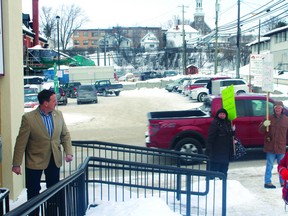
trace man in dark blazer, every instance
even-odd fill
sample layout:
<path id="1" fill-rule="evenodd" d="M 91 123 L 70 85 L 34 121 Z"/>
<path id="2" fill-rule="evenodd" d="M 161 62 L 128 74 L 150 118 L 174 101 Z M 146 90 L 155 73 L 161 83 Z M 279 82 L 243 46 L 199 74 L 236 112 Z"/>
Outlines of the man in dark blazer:
<path id="1" fill-rule="evenodd" d="M 60 168 L 62 165 L 62 155 L 61 144 L 65 152 L 66 156 L 65 158 L 66 162 L 71 162 L 73 159 L 72 147 L 70 134 L 65 123 L 62 113 L 55 109 L 57 102 L 56 95 L 53 91 L 47 90 L 43 90 L 38 95 L 39 104 L 38 108 L 23 115 L 21 124 L 14 149 L 13 164 L 12 171 L 18 175 L 21 175 L 21 166 L 25 152 L 25 169 L 27 194 L 28 200 L 39 194 L 41 188 L 40 184 L 42 172 L 44 171 L 46 183 L 46 187 L 48 188 L 59 182 Z"/>

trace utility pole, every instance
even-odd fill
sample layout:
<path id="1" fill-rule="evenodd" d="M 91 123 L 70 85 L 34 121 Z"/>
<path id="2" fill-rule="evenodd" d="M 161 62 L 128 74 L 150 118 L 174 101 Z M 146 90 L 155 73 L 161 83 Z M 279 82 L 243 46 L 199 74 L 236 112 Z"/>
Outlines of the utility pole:
<path id="1" fill-rule="evenodd" d="M 240 78 L 240 72 L 239 74 L 240 64 L 240 34 L 241 36 L 240 29 L 240 0 L 238 0 L 238 10 L 237 27 L 237 39 L 236 56 L 236 78 Z"/>
<path id="2" fill-rule="evenodd" d="M 182 57 L 183 69 L 183 75 L 187 74 L 186 73 L 186 43 L 185 36 L 184 21 L 184 7 L 186 6 L 182 5 L 182 33 L 183 45 L 182 43 L 183 49 Z"/>
<path id="3" fill-rule="evenodd" d="M 218 21 L 219 5 L 218 0 L 216 0 L 215 8 L 216 12 L 215 29 L 216 27 L 215 34 L 215 59 L 214 70 L 214 74 L 217 74 L 218 62 Z"/>
<path id="4" fill-rule="evenodd" d="M 105 32 L 104 39 L 104 66 L 106 66 L 106 34 Z"/>
<path id="5" fill-rule="evenodd" d="M 260 35 L 261 29 L 261 19 L 259 19 L 259 23 L 258 32 L 258 48 L 257 46 L 258 50 L 258 54 L 260 54 L 260 39 L 261 33 Z"/>

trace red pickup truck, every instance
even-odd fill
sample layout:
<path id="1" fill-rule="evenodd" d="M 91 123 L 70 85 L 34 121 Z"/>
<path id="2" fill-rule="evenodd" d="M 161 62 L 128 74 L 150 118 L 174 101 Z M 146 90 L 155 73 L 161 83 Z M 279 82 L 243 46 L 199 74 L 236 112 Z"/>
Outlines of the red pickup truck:
<path id="1" fill-rule="evenodd" d="M 206 98 L 201 107 L 193 110 L 175 111 L 148 112 L 148 132 L 146 132 L 146 146 L 155 148 L 168 149 L 190 153 L 202 154 L 205 147 L 208 134 L 208 129 L 218 109 L 222 107 L 222 100 L 221 96 L 211 96 Z M 260 123 L 266 115 L 266 96 L 257 94 L 241 94 L 235 96 L 235 100 L 237 113 L 237 118 L 233 120 L 233 124 L 236 125 L 236 137 L 240 139 L 244 146 L 248 148 L 259 147 L 263 146 L 263 134 L 258 133 L 258 127 Z M 274 100 L 269 97 L 269 112 L 272 113 Z M 287 110 L 285 107 L 285 111 L 287 114 Z"/>

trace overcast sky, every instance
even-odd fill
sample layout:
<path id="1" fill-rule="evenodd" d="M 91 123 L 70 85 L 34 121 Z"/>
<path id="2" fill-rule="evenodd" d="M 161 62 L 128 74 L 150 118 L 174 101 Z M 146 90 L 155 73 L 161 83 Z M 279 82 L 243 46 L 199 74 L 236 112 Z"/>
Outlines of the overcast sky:
<path id="1" fill-rule="evenodd" d="M 196 0 L 145 0 L 141 1 L 129 0 L 106 0 L 102 1 L 88 0 L 39 0 L 39 7 L 45 6 L 57 9 L 60 5 L 74 4 L 82 8 L 90 20 L 83 28 L 108 28 L 119 25 L 120 26 L 139 26 L 160 27 L 164 25 L 168 20 L 172 20 L 175 15 L 182 19 L 182 5 L 185 6 L 184 18 L 193 21 L 194 14 L 196 6 Z M 237 19 L 237 0 L 217 0 L 220 4 L 219 20 L 219 24 L 223 24 Z M 205 20 L 211 29 L 215 28 L 215 6 L 216 0 L 203 0 L 203 10 L 205 14 Z M 271 1 L 267 0 L 256 1 L 258 0 L 241 0 L 241 16 L 248 13 Z M 29 13 L 32 17 L 32 0 L 22 0 L 23 13 Z"/>

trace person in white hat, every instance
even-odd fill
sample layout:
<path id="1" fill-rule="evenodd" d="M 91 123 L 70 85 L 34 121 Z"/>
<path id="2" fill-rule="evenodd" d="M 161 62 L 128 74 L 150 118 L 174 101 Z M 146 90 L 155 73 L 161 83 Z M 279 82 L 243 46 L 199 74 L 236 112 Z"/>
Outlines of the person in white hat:
<path id="1" fill-rule="evenodd" d="M 286 152 L 286 140 L 288 129 L 288 118 L 283 112 L 284 104 L 280 101 L 275 101 L 273 109 L 274 113 L 270 115 L 268 119 L 265 118 L 259 125 L 259 132 L 264 134 L 264 152 L 266 152 L 266 167 L 264 181 L 264 188 L 273 189 L 277 187 L 272 184 L 272 172 L 275 159 L 279 165 L 281 160 L 284 156 Z M 281 187 L 283 188 L 284 182 L 279 174 L 279 179 Z"/>

